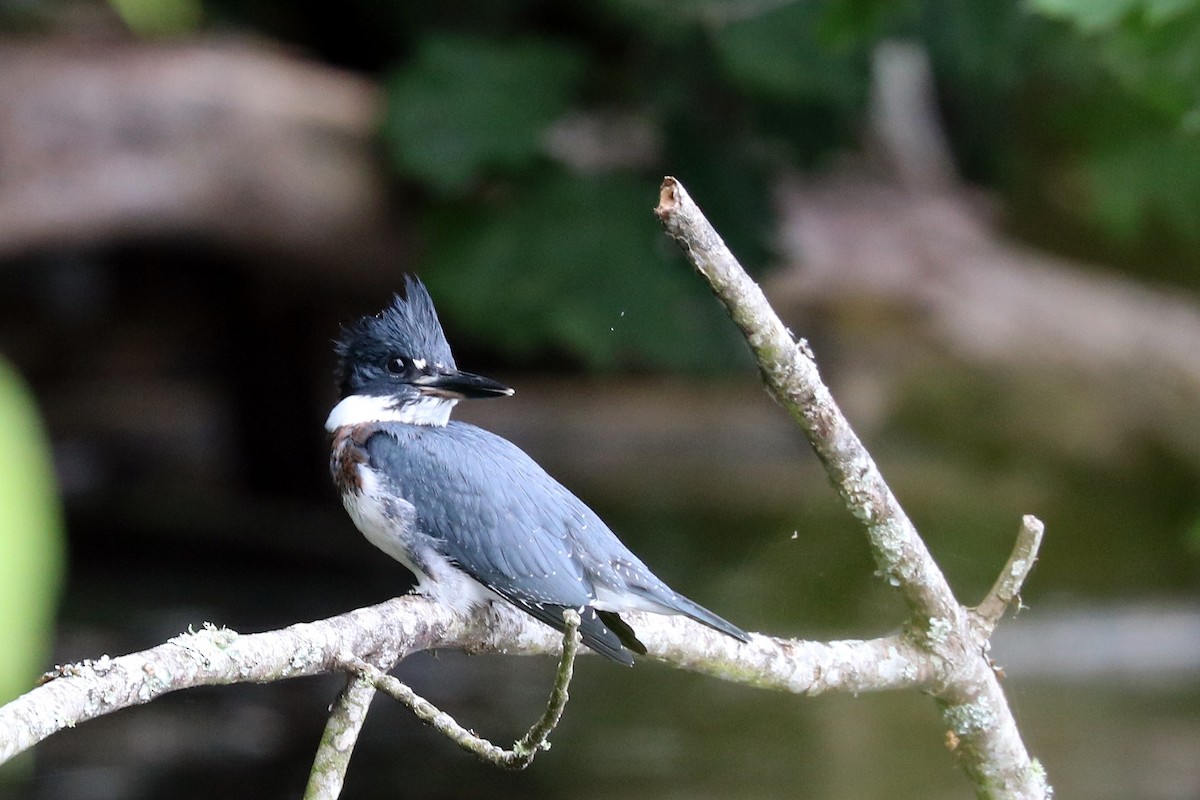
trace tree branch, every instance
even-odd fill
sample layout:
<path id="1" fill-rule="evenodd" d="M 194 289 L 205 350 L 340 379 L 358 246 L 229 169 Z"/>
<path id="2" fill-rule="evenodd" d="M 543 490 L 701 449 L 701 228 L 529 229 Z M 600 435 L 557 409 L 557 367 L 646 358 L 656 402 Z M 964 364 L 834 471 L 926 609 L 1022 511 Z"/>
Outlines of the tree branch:
<path id="1" fill-rule="evenodd" d="M 365 676 L 358 674 L 350 674 L 346 686 L 339 695 L 332 709 L 315 756 L 303 800 L 335 800 L 340 795 L 352 754 L 376 691 L 375 685 Z"/>
<path id="2" fill-rule="evenodd" d="M 772 310 L 760 288 L 752 281 L 686 191 L 673 177 L 664 180 L 656 212 L 667 231 L 683 249 L 744 334 L 759 365 L 765 384 L 774 397 L 800 425 L 850 512 L 865 524 L 877 566 L 890 584 L 899 588 L 915 620 L 939 620 L 941 625 L 963 625 L 966 617 L 925 545 L 821 379 L 812 352 L 805 340 L 796 340 Z"/>
<path id="3" fill-rule="evenodd" d="M 1022 521 L 1012 553 L 992 588 L 974 611 L 983 636 L 989 637 L 1007 609 L 1015 600 L 1020 608 L 1019 594 L 1024 583 L 1035 563 L 1044 532 L 1044 525 L 1038 518 L 1027 514 Z"/>
<path id="4" fill-rule="evenodd" d="M 970 616 L 957 600 L 915 529 L 821 379 L 811 350 L 804 340 L 797 341 L 776 315 L 759 287 L 750 278 L 679 182 L 668 176 L 662 186 L 656 214 L 742 330 L 756 358 L 768 389 L 799 424 L 850 512 L 864 523 L 873 554 L 882 576 L 900 591 L 911 613 L 907 638 L 930 654 L 937 665 L 938 675 L 934 692 L 953 736 L 960 764 L 976 786 L 980 797 L 1046 799 L 1052 794 L 1041 765 L 1029 757 L 997 679 L 983 653 L 987 641 L 970 623 Z"/>
<path id="5" fill-rule="evenodd" d="M 1041 766 L 1029 758 L 998 681 L 985 655 L 988 635 L 1020 588 L 1036 556 L 1042 524 L 1027 516 L 1015 551 L 992 591 L 973 615 L 959 604 L 913 526 L 821 380 L 808 344 L 794 340 L 680 184 L 669 177 L 663 186 L 657 214 L 727 308 L 747 338 L 770 390 L 801 426 L 850 511 L 865 524 L 880 574 L 902 593 L 912 617 L 903 633 L 871 641 L 811 642 L 755 635 L 745 644 L 686 619 L 634 612 L 627 615 L 653 660 L 738 683 L 800 694 L 918 688 L 935 695 L 950 733 L 946 739 L 982 798 L 1047 798 L 1051 793 Z M 523 655 L 562 654 L 555 691 L 544 718 L 509 752 L 476 738 L 471 752 L 531 759 L 563 710 L 576 642 L 570 629 L 566 639 L 506 603 L 461 614 L 418 596 L 407 596 L 324 620 L 247 636 L 209 624 L 143 652 L 60 667 L 43 684 L 0 709 L 0 763 L 63 728 L 189 686 L 271 681 L 350 668 L 358 673 L 343 692 L 326 727 L 306 797 L 336 797 L 373 690 L 379 687 L 400 696 L 440 730 L 455 732 L 457 723 L 379 669 L 422 649 L 445 648 Z"/>
<path id="6" fill-rule="evenodd" d="M 560 653 L 562 640 L 556 631 L 507 606 L 486 607 L 461 615 L 420 596 L 408 595 L 327 619 L 263 633 L 245 634 L 208 625 L 141 652 L 58 667 L 46 682 L 0 708 L 0 764 L 63 729 L 117 710 L 145 703 L 166 693 L 195 686 L 271 681 L 338 671 L 349 656 L 380 665 L 426 649 L 461 649 L 469 652 L 546 656 Z M 866 641 L 813 642 L 756 635 L 745 645 L 689 620 L 630 612 L 628 619 L 649 651 L 647 657 L 672 666 L 742 684 L 798 694 L 857 693 L 908 688 L 932 688 L 938 672 L 927 654 L 899 635 Z"/>
<path id="7" fill-rule="evenodd" d="M 360 659 L 352 657 L 344 660 L 344 668 L 351 670 L 374 687 L 404 704 L 419 718 L 462 748 L 484 761 L 504 769 L 521 770 L 529 766 L 540 750 L 549 749 L 548 737 L 558 723 L 568 698 L 568 688 L 572 677 L 574 660 L 580 643 L 577 633 L 580 622 L 579 612 L 573 609 L 566 609 L 563 614 L 567 627 L 562 638 L 562 651 L 554 685 L 545 711 L 524 736 L 516 742 L 511 750 L 505 750 L 462 726 L 448 714 L 442 711 L 402 682 Z"/>

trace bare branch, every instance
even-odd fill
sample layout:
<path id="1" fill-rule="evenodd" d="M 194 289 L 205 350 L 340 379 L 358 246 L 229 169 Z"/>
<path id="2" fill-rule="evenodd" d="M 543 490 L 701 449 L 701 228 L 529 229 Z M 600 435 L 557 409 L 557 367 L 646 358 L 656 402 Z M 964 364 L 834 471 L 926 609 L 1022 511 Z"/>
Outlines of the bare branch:
<path id="1" fill-rule="evenodd" d="M 504 764 L 509 753 L 487 740 L 477 736 L 457 723 L 451 715 L 441 710 L 398 679 L 358 659 L 350 658 L 345 661 L 343 666 L 362 676 L 376 688 L 407 706 L 418 718 L 462 748 L 483 760 L 499 765 Z"/>
<path id="2" fill-rule="evenodd" d="M 766 300 L 681 185 L 670 176 L 663 182 L 656 214 L 728 310 L 753 351 L 768 389 L 801 427 L 852 514 L 865 524 L 872 552 L 883 576 L 901 591 L 911 613 L 909 638 L 932 656 L 939 671 L 934 691 L 953 738 L 959 762 L 983 798 L 1045 799 L 1051 792 L 1040 764 L 1029 757 L 1000 686 L 981 650 L 987 641 L 979 636 L 911 523 L 820 378 L 811 349 L 804 340 L 795 341 Z"/>
<path id="3" fill-rule="evenodd" d="M 1036 555 L 1042 524 L 1027 516 L 1017 549 L 992 591 L 973 616 L 957 602 L 916 531 L 821 380 L 808 344 L 794 340 L 680 184 L 668 177 L 656 213 L 713 288 L 747 338 L 770 390 L 802 427 L 850 511 L 865 524 L 880 574 L 901 591 L 912 616 L 904 633 L 876 640 L 818 643 L 754 635 L 744 644 L 685 619 L 634 613 L 627 615 L 653 660 L 751 686 L 804 694 L 920 688 L 937 697 L 955 754 L 983 798 L 1047 798 L 1050 792 L 1041 765 L 1029 758 L 999 684 L 983 653 L 987 636 L 1021 586 Z M 524 766 L 543 747 L 565 704 L 577 642 L 572 619 L 566 638 L 505 603 L 461 614 L 420 596 L 407 596 L 325 620 L 249 636 L 208 625 L 144 652 L 61 667 L 43 684 L 0 709 L 0 763 L 65 727 L 190 686 L 271 681 L 350 668 L 360 675 L 343 692 L 327 724 L 306 797 L 336 798 L 373 689 L 380 688 L 405 701 L 424 719 L 478 755 L 506 766 Z M 374 665 L 389 665 L 414 652 L 434 647 L 522 655 L 562 653 L 555 688 L 544 716 L 510 752 L 463 731 L 451 718 Z"/>
<path id="4" fill-rule="evenodd" d="M 340 795 L 352 754 L 376 691 L 374 684 L 364 676 L 352 674 L 335 702 L 316 753 L 303 800 L 336 800 Z"/>
<path id="5" fill-rule="evenodd" d="M 1020 591 L 1036 560 L 1044 531 L 1044 525 L 1038 518 L 1027 514 L 1022 521 L 1012 553 L 993 586 L 984 599 L 974 610 L 985 637 L 989 636 L 1009 606 L 1015 601 L 1019 602 Z"/>
<path id="6" fill-rule="evenodd" d="M 1053 794 L 1043 767 L 1037 759 L 1031 759 L 1024 745 L 1001 686 L 987 659 L 977 652 L 964 662 L 954 682 L 942 688 L 935 697 L 946 728 L 955 735 L 946 739 L 955 743 L 953 751 L 957 762 L 974 785 L 978 797 L 990 800 L 1049 800 Z"/>
<path id="7" fill-rule="evenodd" d="M 890 584 L 899 588 L 915 619 L 957 627 L 966 620 L 942 574 L 869 455 L 821 380 L 811 349 L 804 340 L 797 341 L 777 317 L 759 287 L 749 277 L 686 191 L 673 177 L 663 182 L 656 214 L 706 280 L 744 334 L 758 362 L 766 387 L 802 428 L 851 513 L 866 525 L 873 554 L 883 576 Z"/>
<path id="8" fill-rule="evenodd" d="M 146 703 L 166 693 L 195 686 L 270 681 L 335 671 L 339 654 L 350 652 L 387 662 L 434 642 L 493 641 L 478 631 L 481 619 L 460 617 L 419 598 L 400 598 L 318 622 L 297 624 L 281 630 L 248 635 L 206 624 L 201 630 L 182 634 L 154 648 L 116 658 L 104 657 L 58 668 L 48 681 L 0 708 L 0 763 L 60 730 L 125 707 Z"/>
<path id="9" fill-rule="evenodd" d="M 166 693 L 195 686 L 268 681 L 338 671 L 349 657 L 383 664 L 421 650 L 440 648 L 513 655 L 555 655 L 561 651 L 561 635 L 508 605 L 480 609 L 460 615 L 423 597 L 409 595 L 317 622 L 297 624 L 281 630 L 246 635 L 210 626 L 141 652 L 115 658 L 108 657 L 59 668 L 53 678 L 0 708 L 0 764 L 53 734 L 95 717 L 147 702 Z M 754 635 L 750 644 L 742 644 L 691 621 L 651 614 L 629 613 L 628 619 L 648 648 L 648 657 L 666 664 L 742 684 L 798 694 L 855 693 L 909 688 L 930 689 L 936 684 L 938 672 L 935 659 L 903 637 L 825 643 Z"/>

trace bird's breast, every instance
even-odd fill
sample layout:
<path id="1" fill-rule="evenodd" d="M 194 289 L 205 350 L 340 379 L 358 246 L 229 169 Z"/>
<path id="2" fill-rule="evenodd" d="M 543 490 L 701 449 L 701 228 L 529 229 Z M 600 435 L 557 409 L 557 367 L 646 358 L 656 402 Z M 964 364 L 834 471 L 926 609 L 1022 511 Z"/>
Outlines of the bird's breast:
<path id="1" fill-rule="evenodd" d="M 370 543 L 409 569 L 417 578 L 420 591 L 453 608 L 464 609 L 494 599 L 496 595 L 455 566 L 442 552 L 436 541 L 420 528 L 416 508 L 405 495 L 405 488 L 396 478 L 373 468 L 367 447 L 368 440 L 384 428 L 376 423 L 339 427 L 334 433 L 330 464 L 332 478 L 341 495 L 344 507 L 357 528 Z"/>
<path id="2" fill-rule="evenodd" d="M 334 431 L 330 460 L 331 476 L 335 485 L 343 496 L 350 495 L 360 495 L 364 489 L 362 476 L 359 468 L 368 464 L 369 458 L 366 448 L 366 443 L 370 436 L 377 431 L 378 425 L 343 425 Z"/>
<path id="3" fill-rule="evenodd" d="M 378 425 L 340 426 L 334 433 L 330 461 L 331 477 L 341 496 L 345 509 L 355 525 L 368 541 L 406 566 L 420 578 L 425 576 L 417 550 L 414 507 L 403 498 L 400 488 L 382 479 L 371 467 L 365 442 L 377 431 Z"/>

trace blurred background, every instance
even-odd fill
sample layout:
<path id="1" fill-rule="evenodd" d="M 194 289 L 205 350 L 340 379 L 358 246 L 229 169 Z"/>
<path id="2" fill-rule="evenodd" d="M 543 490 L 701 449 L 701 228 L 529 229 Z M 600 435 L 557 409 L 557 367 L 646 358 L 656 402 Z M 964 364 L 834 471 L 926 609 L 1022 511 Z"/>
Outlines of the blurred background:
<path id="1" fill-rule="evenodd" d="M 744 343 L 651 215 L 663 174 L 682 180 L 797 334 L 811 341 L 825 376 L 965 604 L 980 600 L 1006 558 L 1023 512 L 1041 516 L 1048 532 L 1020 614 L 1003 622 L 993 645 L 1023 736 L 1063 798 L 1200 798 L 1200 3 L 1189 0 L 659 0 L 285 3 L 278 0 L 0 0 L 0 701 L 20 694 L 49 665 L 147 648 L 205 620 L 247 633 L 338 613 L 407 591 L 410 576 L 356 533 L 329 484 L 323 419 L 334 402 L 331 344 L 340 323 L 383 308 L 409 271 L 428 282 L 461 365 L 516 386 L 515 398 L 460 409 L 459 415 L 513 439 L 584 498 L 668 582 L 745 628 L 808 638 L 869 638 L 898 628 L 905 610 L 876 577 L 867 547 L 795 428 L 763 393 Z M 961 798 L 973 794 L 947 750 L 933 702 L 917 694 L 807 699 L 770 694 L 645 664 L 628 671 L 587 658 L 553 749 L 522 775 L 479 766 L 388 701 L 377 701 L 350 771 L 344 797 Z M 0 772 L 0 798 L 299 797 L 338 678 L 185 692 L 60 733 Z M 484 736 L 511 741 L 539 714 L 554 666 L 549 661 L 442 653 L 407 659 L 397 673 Z"/>

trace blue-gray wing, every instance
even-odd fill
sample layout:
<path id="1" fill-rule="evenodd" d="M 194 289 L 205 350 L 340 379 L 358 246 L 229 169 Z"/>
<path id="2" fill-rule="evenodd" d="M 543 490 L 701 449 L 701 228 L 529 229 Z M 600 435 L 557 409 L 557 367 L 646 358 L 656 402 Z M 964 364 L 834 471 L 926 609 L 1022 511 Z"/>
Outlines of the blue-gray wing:
<path id="1" fill-rule="evenodd" d="M 585 530 L 600 540 L 602 551 L 614 550 L 613 556 L 636 560 L 591 510 L 510 442 L 473 426 L 451 422 L 446 428 L 387 425 L 366 443 L 371 468 L 393 480 L 397 489 L 416 509 L 418 527 L 435 542 L 441 553 L 478 581 L 542 621 L 563 630 L 562 609 L 589 607 L 595 598 L 594 585 L 582 563 L 577 542 Z M 580 631 L 587 645 L 621 662 L 632 663 L 629 654 L 622 649 L 620 639 L 587 608 Z"/>

